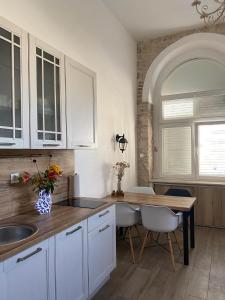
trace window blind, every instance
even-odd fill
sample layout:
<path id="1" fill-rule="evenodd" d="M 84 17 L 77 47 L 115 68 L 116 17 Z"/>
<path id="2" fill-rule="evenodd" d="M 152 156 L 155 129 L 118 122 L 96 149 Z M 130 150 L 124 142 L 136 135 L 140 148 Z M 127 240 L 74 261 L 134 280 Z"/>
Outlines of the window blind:
<path id="1" fill-rule="evenodd" d="M 225 176 L 225 124 L 208 124 L 206 125 L 198 125 L 198 136 L 199 158 L 199 176 Z"/>
<path id="2" fill-rule="evenodd" d="M 198 103 L 199 107 L 199 114 L 201 117 L 218 116 L 225 116 L 225 96 L 223 95 L 219 96 L 213 96 L 201 98 L 197 98 Z"/>
<path id="3" fill-rule="evenodd" d="M 181 175 L 187 176 L 192 174 L 192 149 L 191 145 L 192 141 L 191 136 L 191 127 L 186 126 L 184 127 L 163 127 L 162 130 L 162 175 L 172 176 Z"/>
<path id="4" fill-rule="evenodd" d="M 179 99 L 175 100 L 163 100 L 162 103 L 162 116 L 164 120 L 169 120 L 183 118 L 189 118 L 193 116 L 193 99 Z"/>

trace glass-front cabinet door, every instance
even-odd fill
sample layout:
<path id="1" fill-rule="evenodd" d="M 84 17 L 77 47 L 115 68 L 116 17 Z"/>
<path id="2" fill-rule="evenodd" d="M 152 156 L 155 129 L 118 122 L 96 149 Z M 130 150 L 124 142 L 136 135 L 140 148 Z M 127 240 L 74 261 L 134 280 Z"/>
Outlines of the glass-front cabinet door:
<path id="1" fill-rule="evenodd" d="M 2 18 L 0 18 L 0 148 L 29 148 L 29 116 L 28 71 L 28 41 L 27 34 L 21 29 Z"/>
<path id="2" fill-rule="evenodd" d="M 30 101 L 31 109 L 31 148 L 66 148 L 65 104 L 64 55 L 34 37 L 30 36 L 30 81 L 31 97 Z"/>

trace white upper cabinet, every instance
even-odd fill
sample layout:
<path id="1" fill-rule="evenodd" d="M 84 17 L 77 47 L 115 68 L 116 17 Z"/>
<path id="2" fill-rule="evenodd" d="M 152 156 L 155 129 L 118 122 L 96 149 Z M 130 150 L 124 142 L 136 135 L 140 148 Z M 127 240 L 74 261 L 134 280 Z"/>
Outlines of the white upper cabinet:
<path id="1" fill-rule="evenodd" d="M 29 40 L 30 55 L 29 59 L 30 71 L 30 105 L 31 127 L 31 148 L 57 148 L 61 149 L 66 147 L 66 132 L 65 109 L 65 85 L 64 62 L 64 55 L 43 42 L 30 35 Z"/>
<path id="2" fill-rule="evenodd" d="M 96 115 L 96 73 L 74 61 L 67 57 L 66 58 L 66 96 L 67 118 L 67 148 L 72 149 L 88 149 L 93 148 L 97 146 L 97 142 Z"/>
<path id="3" fill-rule="evenodd" d="M 29 148 L 29 98 L 28 75 L 28 37 L 26 32 L 2 18 L 0 18 L 0 148 Z"/>

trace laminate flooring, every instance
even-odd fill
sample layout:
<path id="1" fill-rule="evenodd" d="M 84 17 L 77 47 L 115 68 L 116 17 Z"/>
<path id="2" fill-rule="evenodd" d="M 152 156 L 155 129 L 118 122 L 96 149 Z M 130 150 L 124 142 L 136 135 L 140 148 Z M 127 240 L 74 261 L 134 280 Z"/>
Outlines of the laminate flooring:
<path id="1" fill-rule="evenodd" d="M 94 298 L 94 300 L 225 300 L 225 229 L 216 229 L 212 228 L 196 227 L 196 248 L 190 250 L 190 266 L 184 266 L 182 258 L 175 243 L 173 245 L 175 254 L 176 272 L 173 272 L 172 266 L 168 252 L 151 242 L 144 251 L 143 258 L 140 263 L 132 264 L 128 240 L 117 240 L 117 268 L 112 272 L 110 280 L 104 285 Z M 140 243 L 138 239 L 135 239 L 135 252 L 137 258 L 140 251 Z M 178 231 L 178 237 L 182 245 L 182 233 Z M 163 235 L 160 242 L 164 244 Z"/>

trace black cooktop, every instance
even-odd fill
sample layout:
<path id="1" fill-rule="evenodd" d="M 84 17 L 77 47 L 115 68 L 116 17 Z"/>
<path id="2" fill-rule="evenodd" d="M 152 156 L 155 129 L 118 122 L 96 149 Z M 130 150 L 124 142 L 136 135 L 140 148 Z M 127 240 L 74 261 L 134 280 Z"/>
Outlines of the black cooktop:
<path id="1" fill-rule="evenodd" d="M 68 199 L 61 201 L 57 203 L 56 204 L 56 205 L 65 206 L 70 206 L 74 207 L 87 208 L 94 209 L 99 207 L 105 204 L 107 202 L 102 201 L 101 199 L 91 198 L 78 198 L 76 199 Z"/>

